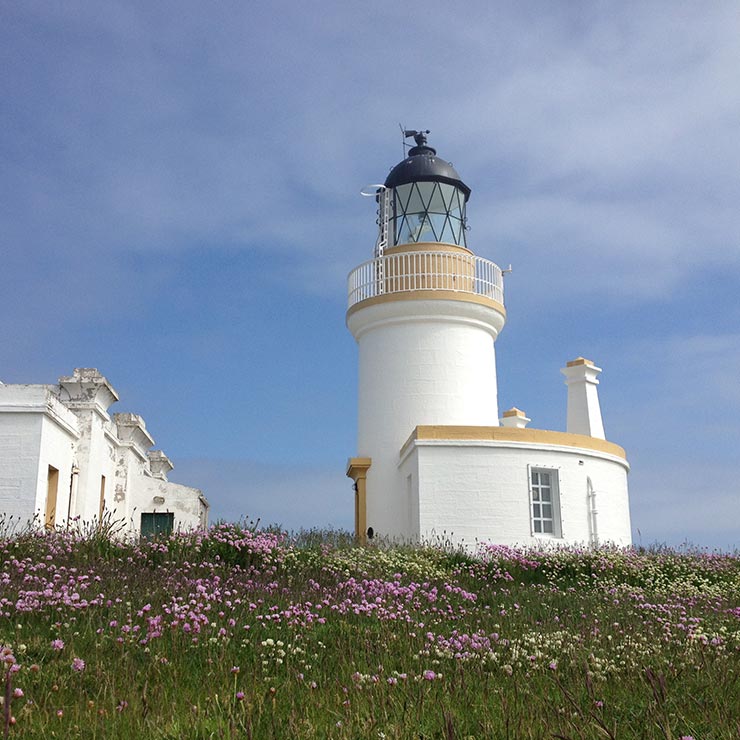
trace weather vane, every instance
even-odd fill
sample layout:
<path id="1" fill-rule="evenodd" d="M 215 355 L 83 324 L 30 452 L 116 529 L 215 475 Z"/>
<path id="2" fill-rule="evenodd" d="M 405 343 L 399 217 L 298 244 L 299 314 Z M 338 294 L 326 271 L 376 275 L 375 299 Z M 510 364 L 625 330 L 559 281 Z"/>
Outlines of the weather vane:
<path id="1" fill-rule="evenodd" d="M 410 130 L 406 129 L 401 125 L 399 123 L 404 139 L 407 138 L 413 137 L 417 146 L 426 146 L 427 142 L 427 137 L 426 135 L 430 133 L 430 130 Z M 403 143 L 404 148 L 410 146 L 404 142 Z"/>
<path id="2" fill-rule="evenodd" d="M 430 133 L 430 130 L 422 130 L 418 131 L 414 130 L 404 130 L 404 137 L 406 138 L 413 137 L 417 146 L 425 146 L 427 143 L 427 139 L 426 135 Z"/>

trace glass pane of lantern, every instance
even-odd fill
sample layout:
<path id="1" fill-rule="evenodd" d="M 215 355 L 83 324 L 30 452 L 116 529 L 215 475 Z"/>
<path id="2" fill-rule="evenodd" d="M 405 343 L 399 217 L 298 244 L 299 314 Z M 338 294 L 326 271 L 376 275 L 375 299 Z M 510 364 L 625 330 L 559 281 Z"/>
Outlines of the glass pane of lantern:
<path id="1" fill-rule="evenodd" d="M 457 196 L 457 189 L 449 185 L 442 185 L 445 204 L 447 211 L 456 217 L 460 217 L 459 208 L 459 202 Z"/>
<path id="2" fill-rule="evenodd" d="M 452 219 L 446 218 L 445 223 L 443 229 L 441 233 L 440 241 L 445 243 L 458 244 L 457 237 L 453 229 L 453 223 L 454 223 Z"/>
<path id="3" fill-rule="evenodd" d="M 434 236 L 434 241 L 443 241 L 441 237 L 445 221 L 445 215 L 436 213 L 430 213 L 427 217 L 431 225 Z"/>
<path id="4" fill-rule="evenodd" d="M 400 216 L 407 211 L 407 204 L 411 193 L 412 185 L 410 184 L 405 184 L 395 188 L 396 217 Z"/>
<path id="5" fill-rule="evenodd" d="M 451 215 L 457 218 L 462 218 L 464 214 L 464 197 L 460 191 L 452 186 L 448 186 L 451 192 L 450 196 L 448 209 Z"/>
<path id="6" fill-rule="evenodd" d="M 447 209 L 447 206 L 442 197 L 439 183 L 435 183 L 429 202 L 428 209 L 430 212 L 439 213 L 446 213 Z"/>
<path id="7" fill-rule="evenodd" d="M 407 243 L 410 239 L 410 226 L 406 218 L 398 220 L 400 225 L 398 230 L 397 239 L 396 243 L 400 244 Z"/>
<path id="8" fill-rule="evenodd" d="M 462 221 L 458 219 L 452 218 L 450 220 L 452 225 L 454 236 L 454 243 L 461 245 L 465 245 L 463 233 Z"/>
<path id="9" fill-rule="evenodd" d="M 409 241 L 415 242 L 424 241 L 435 241 L 432 229 L 432 225 L 429 218 L 426 214 L 421 213 L 410 216 L 407 220 L 412 224 L 411 228 Z"/>
<path id="10" fill-rule="evenodd" d="M 395 244 L 402 244 L 408 241 L 408 229 L 406 224 L 406 220 L 403 216 L 402 218 L 397 218 L 395 222 L 396 225 L 395 230 Z"/>
<path id="11" fill-rule="evenodd" d="M 442 197 L 445 211 L 449 211 L 456 207 L 456 202 L 454 198 L 454 194 L 455 188 L 449 184 L 441 183 L 439 185 L 440 193 Z"/>
<path id="12" fill-rule="evenodd" d="M 424 193 L 424 186 L 428 186 L 428 183 L 414 183 L 412 189 L 411 195 L 406 208 L 406 213 L 418 213 L 426 211 L 423 200 L 423 196 L 426 195 L 425 201 L 428 199 L 428 194 Z"/>

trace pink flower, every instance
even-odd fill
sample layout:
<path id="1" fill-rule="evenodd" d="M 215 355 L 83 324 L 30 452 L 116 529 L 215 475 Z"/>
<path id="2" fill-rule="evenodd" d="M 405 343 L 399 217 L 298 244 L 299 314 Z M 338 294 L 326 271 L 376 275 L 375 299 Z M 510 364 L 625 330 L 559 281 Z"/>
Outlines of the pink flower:
<path id="1" fill-rule="evenodd" d="M 244 692 L 240 691 L 236 692 L 236 699 L 239 701 L 243 701 L 245 696 Z"/>
<path id="2" fill-rule="evenodd" d="M 557 668 L 557 662 L 555 661 L 551 661 L 548 666 L 550 670 L 555 671 Z"/>
<path id="3" fill-rule="evenodd" d="M 64 648 L 65 644 L 63 640 L 59 639 L 56 639 L 51 642 L 51 647 L 56 650 L 61 650 Z"/>
<path id="4" fill-rule="evenodd" d="M 83 672 L 86 666 L 85 661 L 78 657 L 74 657 L 72 664 L 72 669 L 77 672 Z"/>
<path id="5" fill-rule="evenodd" d="M 423 679 L 425 680 L 432 681 L 436 678 L 436 674 L 434 671 L 430 670 L 425 670 L 423 674 Z"/>
<path id="6" fill-rule="evenodd" d="M 16 687 L 13 691 L 13 697 L 16 698 L 22 698 L 24 695 L 24 691 L 20 688 Z"/>

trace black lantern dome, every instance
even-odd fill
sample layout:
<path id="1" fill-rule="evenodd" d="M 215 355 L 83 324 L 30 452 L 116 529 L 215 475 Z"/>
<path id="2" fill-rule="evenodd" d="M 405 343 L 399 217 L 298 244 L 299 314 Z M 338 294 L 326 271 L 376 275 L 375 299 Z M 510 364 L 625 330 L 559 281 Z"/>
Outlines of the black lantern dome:
<path id="1" fill-rule="evenodd" d="M 409 150 L 408 157 L 393 168 L 384 183 L 386 197 L 380 212 L 387 211 L 386 220 L 381 217 L 382 222 L 388 224 L 388 246 L 424 242 L 443 243 L 466 247 L 466 204 L 471 192 L 469 187 L 463 183 L 458 173 L 450 163 L 438 157 L 434 148 L 428 146 L 426 136 L 429 131 L 404 131 L 404 135 L 415 139 L 416 145 Z"/>

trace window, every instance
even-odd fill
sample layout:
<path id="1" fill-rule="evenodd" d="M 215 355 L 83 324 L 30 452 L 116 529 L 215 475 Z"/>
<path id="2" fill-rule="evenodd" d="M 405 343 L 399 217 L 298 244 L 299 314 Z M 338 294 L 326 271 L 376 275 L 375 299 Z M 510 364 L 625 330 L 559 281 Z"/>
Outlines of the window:
<path id="1" fill-rule="evenodd" d="M 160 512 L 141 513 L 141 537 L 156 537 L 162 535 L 166 536 L 172 533 L 174 526 L 174 513 L 168 512 L 159 513 Z"/>
<path id="2" fill-rule="evenodd" d="M 554 469 L 530 468 L 531 511 L 532 531 L 534 535 L 545 535 L 555 537 L 561 537 L 561 530 L 558 483 L 558 471 Z"/>

